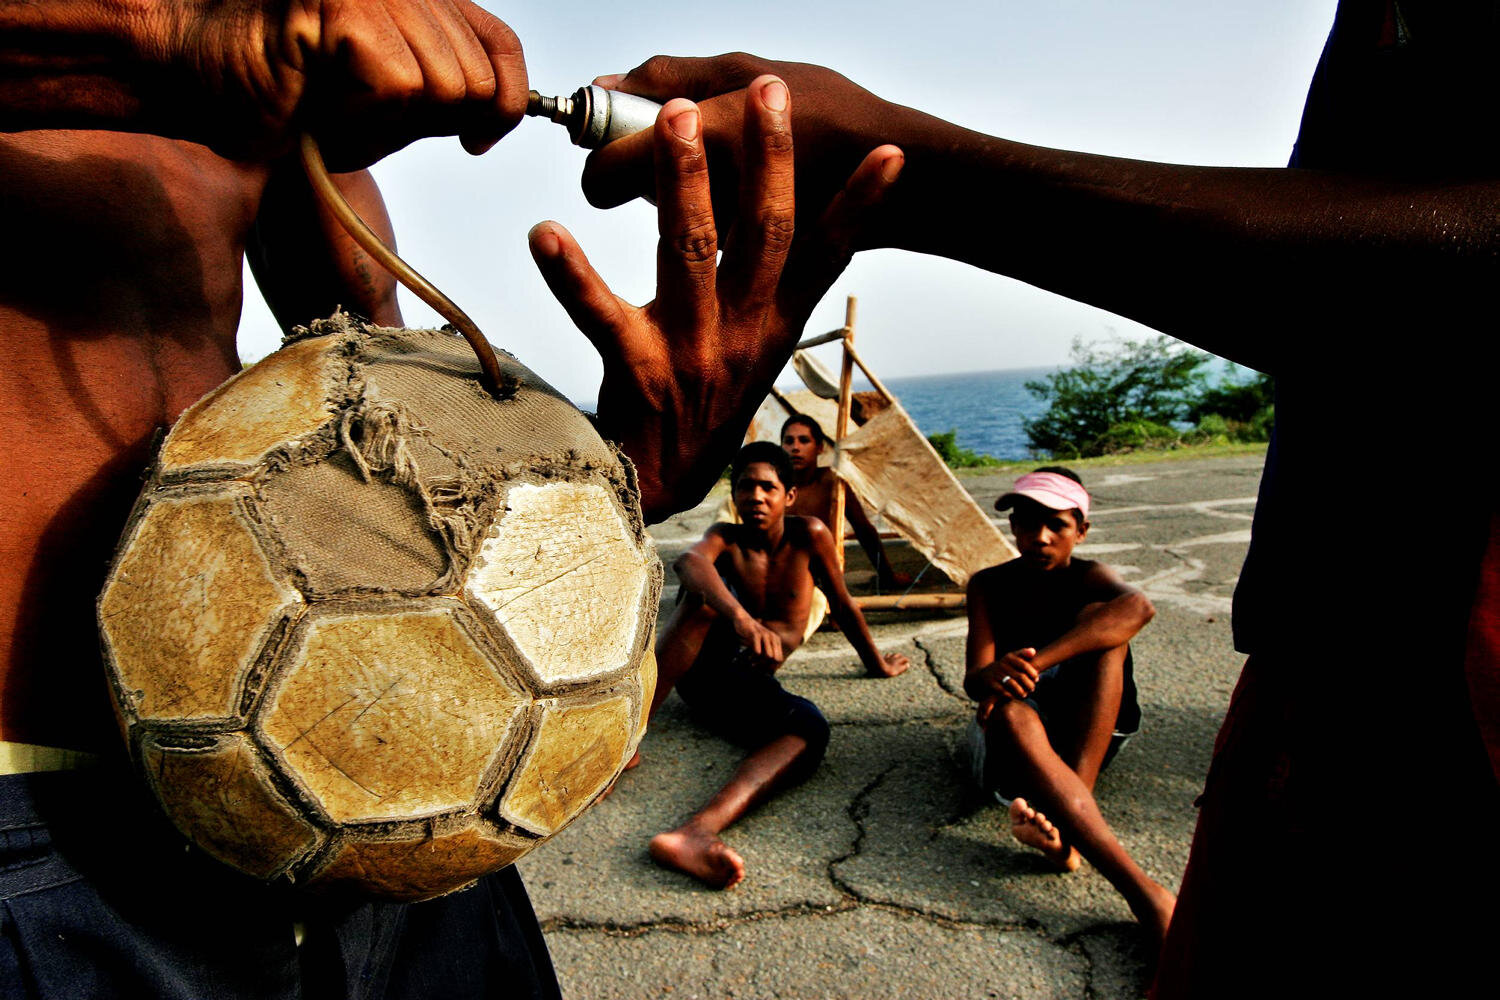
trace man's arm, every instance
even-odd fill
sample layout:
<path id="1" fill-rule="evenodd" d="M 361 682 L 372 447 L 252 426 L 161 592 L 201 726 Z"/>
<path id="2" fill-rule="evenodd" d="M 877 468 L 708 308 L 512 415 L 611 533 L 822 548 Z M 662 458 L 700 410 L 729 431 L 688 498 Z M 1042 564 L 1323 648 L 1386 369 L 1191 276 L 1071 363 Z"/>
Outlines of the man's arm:
<path id="1" fill-rule="evenodd" d="M 847 483 L 839 481 L 844 491 L 845 499 L 845 514 L 860 546 L 876 570 L 881 586 L 889 588 L 901 581 L 889 564 L 879 532 L 866 514 L 859 500 Z"/>
<path id="2" fill-rule="evenodd" d="M 703 538 L 674 562 L 674 568 L 683 586 L 702 597 L 705 603 L 729 622 L 744 645 L 759 657 L 777 666 L 784 660 L 783 645 L 779 635 L 752 616 L 735 597 L 725 584 L 716 567 L 717 558 L 727 549 L 726 529 L 717 525 L 711 527 Z"/>
<path id="3" fill-rule="evenodd" d="M 735 54 L 705 59 L 655 58 L 607 85 L 646 95 L 686 95 L 702 101 L 710 145 L 721 160 L 734 160 L 735 85 L 748 74 L 777 71 L 800 96 L 797 143 L 799 193 L 815 198 L 848 163 L 879 142 L 897 143 L 907 156 L 906 168 L 866 246 L 893 246 L 961 260 L 1115 312 L 1264 371 L 1276 372 L 1292 351 L 1335 350 L 1372 331 L 1439 324 L 1484 310 L 1500 277 L 1500 228 L 1494 225 L 1500 177 L 1391 178 L 1295 169 L 1210 168 L 1138 161 L 1036 147 L 987 136 L 882 100 L 829 69 Z M 584 189 L 595 204 L 612 205 L 641 193 L 643 168 L 639 144 L 627 138 L 591 154 Z M 1422 297 L 1371 294 L 1372 288 L 1430 288 Z M 1315 338 L 1287 338 L 1284 331 L 1293 316 Z"/>
<path id="4" fill-rule="evenodd" d="M 283 330 L 328 316 L 339 306 L 383 326 L 402 326 L 394 276 L 368 257 L 314 195 L 297 157 L 286 157 L 275 166 L 267 184 L 247 248 L 247 258 L 264 298 Z M 368 170 L 330 176 L 352 208 L 389 247 L 395 248 L 395 238 L 380 192 Z"/>
<path id="5" fill-rule="evenodd" d="M 811 559 L 814 578 L 828 597 L 831 613 L 870 675 L 892 677 L 904 672 L 910 665 L 907 656 L 897 653 L 883 655 L 877 646 L 862 613 L 849 594 L 839 567 L 832 532 L 817 518 L 806 518 L 805 522 L 812 548 Z"/>
<path id="6" fill-rule="evenodd" d="M 61 128 L 146 132 L 203 143 L 228 158 L 265 159 L 289 150 L 298 128 L 312 131 L 334 169 L 360 168 L 422 136 L 458 134 L 469 152 L 481 153 L 514 127 L 525 110 L 527 81 L 520 43 L 505 24 L 466 0 L 378 0 L 277 3 L 239 0 L 0 0 L 0 131 Z"/>
<path id="7" fill-rule="evenodd" d="M 1021 653 L 1035 653 L 1029 649 L 997 657 L 996 643 L 989 615 L 990 602 L 986 599 L 987 589 L 995 584 L 995 574 L 1001 570 L 997 567 L 982 571 L 971 578 L 966 589 L 968 628 L 966 640 L 966 671 L 964 686 L 966 693 L 978 703 L 978 718 L 981 724 L 985 722 L 997 699 L 1028 696 L 1035 684 L 1038 672 Z"/>
<path id="8" fill-rule="evenodd" d="M 1126 645 L 1154 616 L 1156 610 L 1144 593 L 1122 582 L 1114 572 L 1101 563 L 1095 563 L 1089 570 L 1086 582 L 1092 601 L 1079 615 L 1074 626 L 1057 639 L 1040 648 L 1029 658 L 1033 668 L 1038 672 L 1082 654 Z"/>

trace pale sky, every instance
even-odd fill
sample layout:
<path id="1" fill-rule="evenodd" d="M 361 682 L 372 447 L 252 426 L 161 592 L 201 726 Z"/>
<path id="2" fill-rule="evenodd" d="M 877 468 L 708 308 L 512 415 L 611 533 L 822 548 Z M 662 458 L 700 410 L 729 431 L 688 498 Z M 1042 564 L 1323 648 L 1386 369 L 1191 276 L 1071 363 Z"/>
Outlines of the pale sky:
<path id="1" fill-rule="evenodd" d="M 1335 0 L 1182 0 L 997 2 L 846 3 L 770 0 L 734 5 L 682 1 L 506 5 L 483 3 L 509 23 L 524 44 L 531 86 L 547 95 L 568 94 L 598 74 L 625 71 L 655 53 L 705 55 L 734 50 L 830 66 L 879 95 L 986 133 L 1040 145 L 1146 159 L 1210 165 L 1283 166 L 1294 141 L 1307 85 L 1333 17 Z M 471 315 L 489 338 L 580 403 L 595 399 L 601 368 L 595 352 L 550 296 L 526 250 L 525 233 L 534 223 L 550 217 L 568 226 L 614 291 L 637 303 L 653 297 L 655 210 L 639 202 L 607 213 L 587 206 L 577 183 L 586 152 L 571 145 L 563 128 L 529 118 L 488 154 L 470 158 L 452 138 L 424 140 L 375 166 L 405 257 Z M 1139 324 L 965 265 L 898 251 L 861 253 L 813 315 L 808 334 L 839 327 L 846 294 L 860 299 L 858 343 L 873 368 L 885 377 L 1062 364 L 1072 339 L 1144 334 Z M 276 349 L 281 333 L 248 280 L 239 351 L 249 361 Z M 436 314 L 403 291 L 401 304 L 408 326 L 436 325 Z"/>

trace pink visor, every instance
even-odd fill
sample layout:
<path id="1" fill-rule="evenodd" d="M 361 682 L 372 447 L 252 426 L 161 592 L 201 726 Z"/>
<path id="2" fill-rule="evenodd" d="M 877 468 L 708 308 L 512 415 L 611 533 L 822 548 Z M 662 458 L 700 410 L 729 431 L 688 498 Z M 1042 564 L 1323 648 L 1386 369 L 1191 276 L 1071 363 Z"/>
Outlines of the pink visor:
<path id="1" fill-rule="evenodd" d="M 1034 472 L 1025 475 L 1016 480 L 1012 490 L 1000 497 L 995 506 L 997 510 L 1004 510 L 1014 505 L 1015 498 L 1026 497 L 1052 510 L 1067 510 L 1078 509 L 1086 521 L 1089 515 L 1090 499 L 1088 492 L 1078 483 L 1063 475 L 1047 472 Z"/>

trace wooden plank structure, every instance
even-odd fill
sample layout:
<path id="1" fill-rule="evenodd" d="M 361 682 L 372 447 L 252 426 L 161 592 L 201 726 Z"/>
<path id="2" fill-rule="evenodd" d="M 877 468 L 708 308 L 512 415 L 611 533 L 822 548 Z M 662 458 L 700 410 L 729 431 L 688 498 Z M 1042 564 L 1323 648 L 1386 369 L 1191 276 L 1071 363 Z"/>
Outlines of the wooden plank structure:
<path id="1" fill-rule="evenodd" d="M 850 296 L 846 299 L 845 324 L 837 330 L 805 339 L 798 344 L 798 351 L 836 342 L 841 345 L 841 362 L 839 372 L 837 419 L 833 439 L 836 450 L 850 433 L 853 371 L 857 367 L 873 388 L 890 406 L 899 408 L 899 402 L 860 355 L 854 344 L 857 313 L 857 298 Z M 854 597 L 864 611 L 962 608 L 966 605 L 964 592 L 912 593 L 909 587 L 906 593 Z M 844 565 L 845 499 L 844 489 L 835 490 L 832 531 L 839 543 L 836 548 L 841 571 Z M 770 394 L 790 413 L 797 413 L 797 408 L 783 393 L 773 388 Z M 942 464 L 935 452 L 932 458 Z"/>

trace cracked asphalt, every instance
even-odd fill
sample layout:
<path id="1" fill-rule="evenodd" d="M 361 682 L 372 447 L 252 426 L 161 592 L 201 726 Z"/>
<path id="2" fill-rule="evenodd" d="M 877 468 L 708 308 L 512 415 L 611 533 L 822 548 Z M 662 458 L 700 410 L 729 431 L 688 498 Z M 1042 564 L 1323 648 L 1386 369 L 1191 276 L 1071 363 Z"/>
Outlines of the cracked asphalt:
<path id="1" fill-rule="evenodd" d="M 1107 882 L 1087 865 L 1072 875 L 1057 874 L 1010 838 L 1004 810 L 971 790 L 957 749 L 971 706 L 962 693 L 964 617 L 950 613 L 876 613 L 870 620 L 881 649 L 906 652 L 914 666 L 898 679 L 868 679 L 840 633 L 820 630 L 778 673 L 787 688 L 818 703 L 834 728 L 827 758 L 816 774 L 725 832 L 725 840 L 746 858 L 747 878 L 730 892 L 716 892 L 651 862 L 645 849 L 651 835 L 677 825 L 727 778 L 742 752 L 697 726 L 675 694 L 666 703 L 643 742 L 643 766 L 623 776 L 612 795 L 520 864 L 567 996 L 575 998 L 950 998 L 1139 997 L 1147 987 L 1146 957 L 1129 912 Z M 1229 637 L 1230 596 L 1245 552 L 1262 458 L 1251 455 L 1092 468 L 1083 476 L 1095 499 L 1092 531 L 1078 554 L 1105 560 L 1151 597 L 1159 612 L 1134 643 L 1144 729 L 1102 776 L 1096 789 L 1101 808 L 1125 846 L 1152 877 L 1175 890 L 1181 878 L 1211 746 L 1241 664 Z M 719 495 L 652 530 L 667 565 L 708 526 Z M 962 479 L 986 510 L 1015 477 L 1009 472 Z M 868 593 L 872 572 L 851 543 L 850 586 Z M 898 545 L 891 556 L 900 568 L 920 569 L 920 557 Z M 663 614 L 676 594 L 670 570 Z"/>

